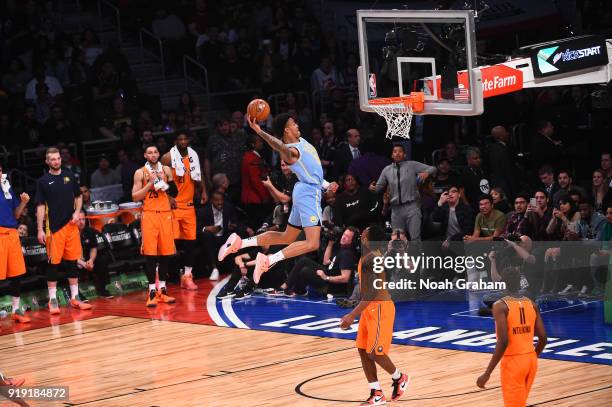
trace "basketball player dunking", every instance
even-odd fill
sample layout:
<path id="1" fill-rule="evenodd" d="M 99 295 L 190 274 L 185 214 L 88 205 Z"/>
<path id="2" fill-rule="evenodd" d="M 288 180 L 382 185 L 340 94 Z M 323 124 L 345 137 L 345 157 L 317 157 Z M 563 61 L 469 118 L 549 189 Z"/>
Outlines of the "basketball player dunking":
<path id="1" fill-rule="evenodd" d="M 376 363 L 392 376 L 392 400 L 396 401 L 403 395 L 407 388 L 409 381 L 409 376 L 399 371 L 388 356 L 392 339 L 395 311 L 395 307 L 391 297 L 386 290 L 374 289 L 374 279 L 384 278 L 384 274 L 375 274 L 373 268 L 373 261 L 375 256 L 382 256 L 381 251 L 374 246 L 386 240 L 385 232 L 378 226 L 370 226 L 364 230 L 361 237 L 362 255 L 358 265 L 358 272 L 361 296 L 361 301 L 351 312 L 343 317 L 340 324 L 341 329 L 349 329 L 357 316 L 359 316 L 359 324 L 356 342 L 362 365 L 363 370 L 370 387 L 370 396 L 360 405 L 365 406 L 376 406 L 386 404 L 386 399 L 378 381 Z"/>
<path id="2" fill-rule="evenodd" d="M 289 245 L 282 250 L 267 256 L 261 253 L 257 253 L 253 279 L 258 284 L 262 274 L 268 271 L 270 267 L 284 259 L 298 256 L 310 252 L 315 251 L 319 248 L 321 225 L 321 189 L 334 192 L 339 188 L 336 182 L 329 183 L 323 179 L 323 169 L 316 149 L 304 139 L 300 137 L 300 132 L 297 122 L 288 114 L 284 113 L 278 115 L 273 122 L 273 130 L 282 140 L 263 131 L 253 118 L 249 117 L 247 119 L 251 128 L 268 143 L 270 147 L 279 153 L 281 159 L 286 162 L 297 177 L 299 182 L 295 185 L 292 196 L 292 208 L 286 230 L 282 232 L 269 231 L 243 240 L 235 233 L 229 236 L 227 242 L 220 248 L 218 258 L 220 262 L 228 255 L 241 249 L 256 246 Z M 303 228 L 306 237 L 306 241 L 295 241 L 301 232 Z"/>
<path id="3" fill-rule="evenodd" d="M 200 166 L 198 154 L 189 146 L 189 130 L 179 130 L 176 134 L 175 145 L 170 151 L 162 156 L 161 163 L 172 169 L 172 178 L 176 183 L 178 191 L 176 198 L 171 198 L 174 227 L 174 234 L 175 244 L 184 251 L 184 273 L 181 277 L 181 288 L 189 290 L 197 290 L 197 285 L 193 282 L 192 271 L 195 260 L 196 240 L 196 216 L 194 202 L 194 196 L 200 196 L 202 205 L 206 203 L 207 197 Z"/>
<path id="4" fill-rule="evenodd" d="M 135 172 L 132 193 L 133 201 L 143 201 L 143 212 L 141 221 L 142 233 L 142 243 L 141 252 L 146 258 L 145 272 L 148 280 L 149 288 L 146 305 L 148 307 L 154 307 L 159 303 L 174 303 L 175 299 L 167 295 L 166 282 L 168 269 L 169 257 L 175 254 L 173 226 L 170 197 L 177 197 L 178 191 L 173 179 L 170 168 L 159 163 L 159 152 L 156 146 L 151 145 L 146 147 L 144 154 L 146 161 L 145 166 Z M 156 290 L 156 265 L 159 282 L 159 291 Z"/>
<path id="5" fill-rule="evenodd" d="M 495 320 L 497 343 L 491 360 L 485 372 L 477 380 L 477 386 L 484 388 L 497 364 L 501 359 L 501 385 L 505 407 L 525 407 L 530 389 L 536 374 L 537 366 L 537 358 L 545 348 L 547 340 L 547 335 L 538 308 L 529 298 L 519 295 L 521 275 L 518 269 L 514 267 L 505 268 L 501 278 L 506 284 L 506 296 L 494 303 L 493 308 L 493 313 Z M 538 342 L 534 350 L 533 341 L 534 333 L 538 338 Z"/>

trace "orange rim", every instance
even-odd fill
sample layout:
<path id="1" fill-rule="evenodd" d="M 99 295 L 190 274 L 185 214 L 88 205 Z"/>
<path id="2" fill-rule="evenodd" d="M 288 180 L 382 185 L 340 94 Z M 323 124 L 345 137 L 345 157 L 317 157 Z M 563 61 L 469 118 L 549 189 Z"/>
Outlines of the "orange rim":
<path id="1" fill-rule="evenodd" d="M 402 104 L 407 107 L 411 108 L 413 112 L 419 112 L 423 110 L 424 106 L 424 92 L 411 92 L 411 94 L 403 96 L 396 97 L 392 97 L 373 99 L 368 102 L 372 105 L 395 105 Z"/>

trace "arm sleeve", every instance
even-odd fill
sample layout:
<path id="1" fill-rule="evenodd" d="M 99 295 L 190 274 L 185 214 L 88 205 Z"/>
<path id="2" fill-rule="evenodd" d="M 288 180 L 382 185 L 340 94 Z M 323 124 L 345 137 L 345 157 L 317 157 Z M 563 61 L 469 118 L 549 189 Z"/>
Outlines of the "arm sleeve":
<path id="1" fill-rule="evenodd" d="M 381 173 L 376 183 L 376 190 L 377 192 L 381 192 L 387 187 L 388 183 L 386 175 L 388 167 L 385 167 Z"/>
<path id="2" fill-rule="evenodd" d="M 436 167 L 431 166 L 415 161 L 415 169 L 416 173 L 426 172 L 432 175 L 436 172 Z"/>

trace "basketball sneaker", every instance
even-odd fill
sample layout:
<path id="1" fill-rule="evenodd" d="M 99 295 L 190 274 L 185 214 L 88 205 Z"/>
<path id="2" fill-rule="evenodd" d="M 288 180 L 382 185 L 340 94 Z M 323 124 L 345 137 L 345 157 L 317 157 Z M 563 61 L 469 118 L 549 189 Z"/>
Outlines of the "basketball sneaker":
<path id="1" fill-rule="evenodd" d="M 237 291 L 234 297 L 234 300 L 246 299 L 251 297 L 251 291 L 240 289 L 242 290 Z"/>
<path id="2" fill-rule="evenodd" d="M 253 275 L 253 280 L 256 285 L 260 282 L 261 275 L 268 271 L 270 267 L 269 263 L 268 256 L 262 253 L 258 253 L 256 257 L 256 261 L 254 270 Z"/>
<path id="3" fill-rule="evenodd" d="M 53 298 L 49 300 L 48 306 L 50 314 L 55 315 L 59 314 L 60 312 L 59 304 L 56 298 Z"/>
<path id="4" fill-rule="evenodd" d="M 146 303 L 146 307 L 156 307 L 158 302 L 158 299 L 156 290 L 150 290 Z"/>
<path id="5" fill-rule="evenodd" d="M 78 296 L 73 299 L 70 300 L 70 304 L 73 308 L 81 310 L 88 310 L 92 309 L 92 305 L 84 302 L 80 300 Z"/>
<path id="6" fill-rule="evenodd" d="M 233 298 L 236 294 L 233 289 L 231 289 L 226 285 L 225 287 L 221 289 L 221 291 L 217 294 L 216 298 L 219 299 Z"/>
<path id="7" fill-rule="evenodd" d="M 182 276 L 181 277 L 181 281 L 180 285 L 182 289 L 191 290 L 197 290 L 198 286 L 193 282 L 193 277 L 190 275 L 184 275 Z"/>
<path id="8" fill-rule="evenodd" d="M 374 406 L 385 405 L 386 403 L 386 399 L 382 391 L 381 390 L 377 390 L 371 389 L 370 397 L 359 405 L 362 406 Z"/>
<path id="9" fill-rule="evenodd" d="M 20 308 L 18 308 L 12 315 L 11 317 L 13 321 L 20 323 L 27 323 L 31 322 L 31 319 L 25 315 L 24 311 Z"/>
<path id="10" fill-rule="evenodd" d="M 398 400 L 404 393 L 407 389 L 408 385 L 410 381 L 410 377 L 404 373 L 402 373 L 400 378 L 396 380 L 393 380 L 392 387 L 392 401 Z"/>
<path id="11" fill-rule="evenodd" d="M 159 304 L 160 303 L 174 303 L 176 302 L 175 298 L 167 295 L 167 291 L 165 287 L 164 287 L 159 290 L 157 294 Z"/>
<path id="12" fill-rule="evenodd" d="M 237 252 L 241 248 L 242 244 L 242 239 L 236 233 L 232 233 L 228 238 L 225 244 L 220 247 L 218 254 L 218 261 L 222 261 L 229 255 Z"/>

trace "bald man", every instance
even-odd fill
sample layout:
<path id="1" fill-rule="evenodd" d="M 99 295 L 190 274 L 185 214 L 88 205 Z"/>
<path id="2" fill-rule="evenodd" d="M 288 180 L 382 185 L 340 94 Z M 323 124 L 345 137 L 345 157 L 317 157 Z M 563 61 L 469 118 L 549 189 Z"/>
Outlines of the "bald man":
<path id="1" fill-rule="evenodd" d="M 499 125 L 491 128 L 491 135 L 495 141 L 487 146 L 485 152 L 490 175 L 491 187 L 501 187 L 511 200 L 514 198 L 514 194 L 518 191 L 519 186 L 517 180 L 521 178 L 517 174 L 518 169 L 515 163 L 516 159 L 516 153 L 513 147 L 509 142 L 510 134 L 504 126 Z"/>

